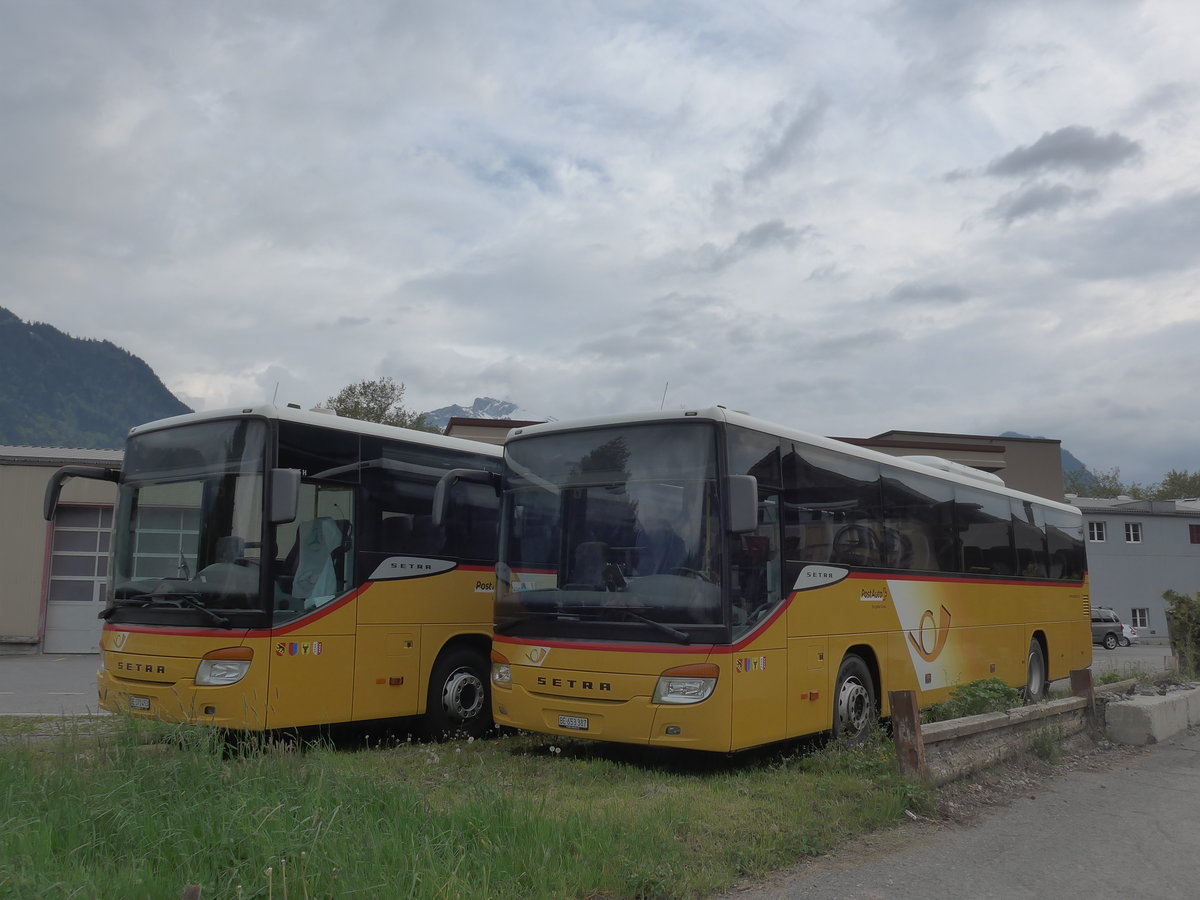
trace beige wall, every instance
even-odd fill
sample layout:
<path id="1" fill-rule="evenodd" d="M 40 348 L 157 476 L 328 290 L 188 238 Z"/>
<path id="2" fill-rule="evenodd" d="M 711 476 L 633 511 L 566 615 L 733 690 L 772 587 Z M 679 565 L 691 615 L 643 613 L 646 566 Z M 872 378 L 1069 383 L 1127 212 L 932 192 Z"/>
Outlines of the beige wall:
<path id="1" fill-rule="evenodd" d="M 41 636 L 50 525 L 42 517 L 42 506 L 46 484 L 58 465 L 19 465 L 0 463 L 0 608 L 0 644 L 26 644 L 38 641 Z M 116 496 L 116 485 L 110 482 L 74 478 L 66 482 L 59 503 L 114 504 Z"/>
<path id="2" fill-rule="evenodd" d="M 998 474 L 1010 488 L 1061 502 L 1064 498 L 1060 440 L 1039 438 L 1019 438 L 916 432 L 891 431 L 871 438 L 839 438 L 850 443 L 871 448 L 894 456 L 929 455 Z"/>

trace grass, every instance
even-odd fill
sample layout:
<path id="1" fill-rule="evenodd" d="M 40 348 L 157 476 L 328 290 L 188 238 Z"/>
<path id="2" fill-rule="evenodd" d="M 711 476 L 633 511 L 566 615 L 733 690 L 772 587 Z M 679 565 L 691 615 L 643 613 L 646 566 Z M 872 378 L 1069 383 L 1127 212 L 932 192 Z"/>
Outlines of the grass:
<path id="1" fill-rule="evenodd" d="M 796 748 L 729 759 L 658 754 L 636 749 L 523 735 L 484 741 L 346 748 L 269 744 L 228 753 L 213 732 L 196 728 L 164 728 L 116 718 L 104 729 L 89 728 L 38 738 L 18 728 L 0 728 L 0 896 L 95 898 L 178 897 L 188 883 L 200 885 L 203 897 L 402 897 L 425 898 L 703 897 L 727 888 L 740 877 L 762 875 L 897 820 L 908 810 L 929 807 L 931 795 L 898 775 L 891 744 L 880 736 L 861 747 Z"/>

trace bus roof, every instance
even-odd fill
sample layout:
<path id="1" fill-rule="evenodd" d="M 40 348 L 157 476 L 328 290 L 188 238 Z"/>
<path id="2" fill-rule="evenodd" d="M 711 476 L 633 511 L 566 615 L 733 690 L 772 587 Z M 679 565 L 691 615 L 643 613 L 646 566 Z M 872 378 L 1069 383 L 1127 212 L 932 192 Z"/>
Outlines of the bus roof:
<path id="1" fill-rule="evenodd" d="M 981 471 L 976 475 L 957 472 L 953 463 L 947 468 L 928 464 L 915 459 L 890 455 L 874 450 L 764 420 L 719 406 L 702 409 L 681 409 L 586 418 L 569 421 L 558 421 L 512 429 L 506 442 L 558 432 L 605 428 L 614 426 L 677 421 L 707 421 L 727 423 L 793 440 L 800 443 L 837 452 L 851 457 L 878 462 L 976 489 L 1031 501 L 1065 512 L 1078 512 L 1077 508 L 1066 503 L 1012 489 L 1004 485 L 998 477 L 995 483 Z"/>
<path id="2" fill-rule="evenodd" d="M 476 453 L 499 458 L 503 449 L 497 445 L 434 433 L 364 421 L 340 416 L 330 411 L 305 410 L 292 405 L 281 407 L 271 404 L 197 412 L 162 419 L 136 426 L 130 430 L 129 437 L 148 432 L 202 422 L 236 418 L 260 418 L 304 424 L 443 449 L 450 449 Z"/>

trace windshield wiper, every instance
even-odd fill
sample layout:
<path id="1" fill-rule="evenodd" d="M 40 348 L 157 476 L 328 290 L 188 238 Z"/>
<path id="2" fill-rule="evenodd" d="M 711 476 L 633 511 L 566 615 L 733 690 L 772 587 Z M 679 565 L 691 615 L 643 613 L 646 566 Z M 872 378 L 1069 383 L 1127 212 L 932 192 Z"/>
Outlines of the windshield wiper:
<path id="1" fill-rule="evenodd" d="M 191 608 L 198 610 L 207 616 L 215 623 L 223 627 L 228 628 L 232 628 L 232 623 L 230 619 L 218 613 L 204 605 L 193 595 L 189 594 L 179 595 L 181 603 Z"/>
<path id="2" fill-rule="evenodd" d="M 691 642 L 690 634 L 666 624 L 643 616 L 630 607 L 618 606 L 606 606 L 601 608 L 602 611 L 613 611 L 621 613 L 628 618 L 648 625 L 679 643 L 686 644 Z"/>
<path id="3" fill-rule="evenodd" d="M 118 609 L 131 606 L 144 607 L 151 605 L 154 598 L 142 596 L 134 598 L 123 598 L 114 600 L 111 605 L 102 610 L 98 613 L 98 617 L 106 620 L 112 616 Z"/>
<path id="4" fill-rule="evenodd" d="M 144 608 L 149 606 L 195 609 L 207 616 L 214 623 L 226 628 L 232 628 L 231 620 L 202 604 L 195 594 L 165 591 L 154 591 L 134 597 L 115 600 L 112 605 L 100 612 L 98 616 L 107 620 L 117 609 L 132 606 Z M 173 601 L 169 603 L 160 603 L 156 601 Z"/>

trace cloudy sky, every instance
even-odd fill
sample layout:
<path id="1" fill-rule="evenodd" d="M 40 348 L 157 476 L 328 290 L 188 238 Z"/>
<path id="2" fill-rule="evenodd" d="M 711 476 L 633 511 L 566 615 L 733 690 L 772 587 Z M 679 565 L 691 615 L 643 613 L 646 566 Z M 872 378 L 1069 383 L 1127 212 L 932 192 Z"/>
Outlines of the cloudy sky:
<path id="1" fill-rule="evenodd" d="M 1200 469 L 1200 51 L 1200 5 L 1192 0 L 789 0 L 438 2 L 391 0 L 176 2 L 165 0 L 0 0 L 0 307 L 79 336 L 109 339 L 144 359 L 182 401 L 200 410 L 271 399 L 315 405 L 351 382 L 387 374 L 407 384 L 407 403 L 420 411 L 491 395 L 553 418 L 719 403 L 818 433 L 866 437 L 889 429 L 1050 435 L 1095 469 L 1119 467 L 1125 480 L 1156 481 L 1167 468 Z"/>

